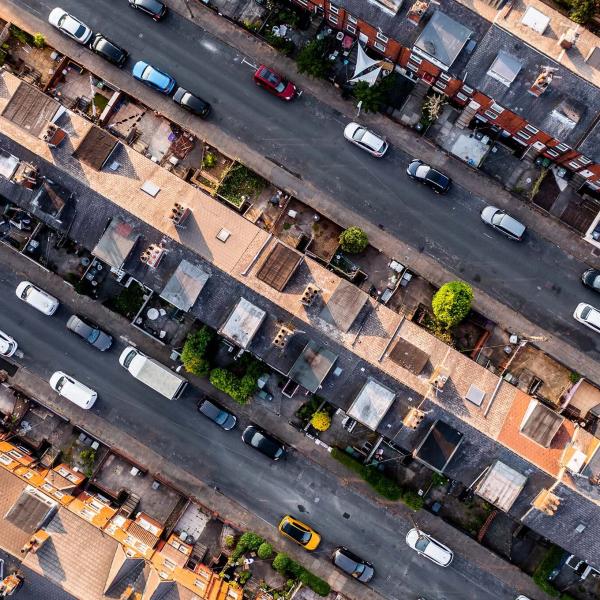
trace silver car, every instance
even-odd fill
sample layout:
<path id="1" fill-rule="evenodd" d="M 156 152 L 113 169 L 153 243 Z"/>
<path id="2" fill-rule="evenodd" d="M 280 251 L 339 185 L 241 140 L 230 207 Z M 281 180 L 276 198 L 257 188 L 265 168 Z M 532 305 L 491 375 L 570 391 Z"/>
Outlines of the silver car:
<path id="1" fill-rule="evenodd" d="M 347 140 L 376 157 L 383 157 L 388 148 L 388 143 L 385 138 L 354 122 L 350 122 L 344 129 L 344 136 Z"/>
<path id="2" fill-rule="evenodd" d="M 522 240 L 526 230 L 525 226 L 503 210 L 493 206 L 487 206 L 481 211 L 480 215 L 483 222 L 495 229 L 510 239 L 518 241 Z"/>
<path id="3" fill-rule="evenodd" d="M 429 535 L 418 529 L 414 528 L 407 533 L 406 540 L 407 545 L 421 555 L 427 558 L 440 566 L 445 567 L 449 566 L 453 559 L 453 551 L 446 546 Z"/>
<path id="4" fill-rule="evenodd" d="M 68 329 L 82 338 L 90 344 L 101 351 L 107 351 L 111 346 L 113 341 L 111 336 L 101 330 L 95 325 L 76 315 L 74 315 L 69 318 L 66 325 Z"/>

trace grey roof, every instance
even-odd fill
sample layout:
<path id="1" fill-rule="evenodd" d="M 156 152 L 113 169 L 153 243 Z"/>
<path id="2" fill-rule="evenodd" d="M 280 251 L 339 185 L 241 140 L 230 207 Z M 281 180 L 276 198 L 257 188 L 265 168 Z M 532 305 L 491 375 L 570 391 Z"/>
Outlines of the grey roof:
<path id="1" fill-rule="evenodd" d="M 526 476 L 508 465 L 497 459 L 484 477 L 478 482 L 474 492 L 495 506 L 506 512 L 508 512 L 523 489 L 527 480 Z"/>
<path id="2" fill-rule="evenodd" d="M 142 571 L 145 565 L 144 559 L 140 557 L 128 557 L 120 543 L 116 548 L 112 563 L 109 571 L 104 589 L 104 594 L 111 596 L 119 596 L 129 583 L 135 581 Z"/>
<path id="3" fill-rule="evenodd" d="M 5 517 L 8 521 L 23 531 L 30 534 L 34 533 L 43 526 L 47 524 L 57 509 L 57 503 L 35 488 L 28 486 L 21 494 L 18 499 L 8 512 Z"/>
<path id="4" fill-rule="evenodd" d="M 473 33 L 470 29 L 459 23 L 440 11 L 436 11 L 431 18 L 414 45 L 414 49 L 425 55 L 434 59 L 433 62 L 437 62 L 439 66 L 447 69 L 453 64 L 462 49 Z"/>
<path id="5" fill-rule="evenodd" d="M 189 311 L 195 303 L 203 288 L 211 275 L 199 266 L 184 259 L 179 264 L 177 268 L 161 292 L 160 296 L 175 307 L 185 311 Z"/>
<path id="6" fill-rule="evenodd" d="M 0 149 L 0 177 L 10 179 L 16 170 L 18 165 L 20 161 L 17 157 L 8 152 L 4 150 Z"/>
<path id="7" fill-rule="evenodd" d="M 244 349 L 248 347 L 260 327 L 266 316 L 266 312 L 242 297 L 238 301 L 227 319 L 217 333 Z"/>
<path id="8" fill-rule="evenodd" d="M 94 255 L 107 264 L 118 269 L 122 267 L 138 239 L 139 235 L 135 230 L 134 225 L 119 217 L 117 217 L 111 220 L 104 233 L 92 251 Z"/>
<path id="9" fill-rule="evenodd" d="M 389 353 L 389 358 L 395 363 L 409 370 L 418 376 L 429 362 L 429 355 L 424 351 L 402 338 L 399 338 Z"/>
<path id="10" fill-rule="evenodd" d="M 415 449 L 413 455 L 416 459 L 422 462 L 436 471 L 442 473 L 450 463 L 463 440 L 463 434 L 452 426 L 444 421 L 438 419 L 431 426 L 419 444 Z"/>
<path id="11" fill-rule="evenodd" d="M 327 349 L 317 342 L 310 340 L 292 367 L 288 375 L 294 381 L 310 392 L 316 392 L 338 358 L 336 354 Z"/>
<path id="12" fill-rule="evenodd" d="M 530 46 L 523 42 L 515 43 L 515 37 L 494 24 L 484 36 L 465 67 L 467 74 L 466 83 L 494 99 L 501 106 L 511 110 L 526 119 L 532 125 L 568 144 L 572 144 L 579 140 L 592 124 L 595 116 L 600 112 L 600 96 L 596 87 Z M 504 68 L 515 71 L 518 63 L 522 66 L 513 82 L 508 86 L 488 74 L 491 65 L 501 55 Z M 531 94 L 529 89 L 541 72 L 542 66 L 557 69 L 556 75 L 545 92 L 538 97 Z"/>
<path id="13" fill-rule="evenodd" d="M 345 333 L 350 329 L 356 318 L 368 300 L 368 295 L 361 289 L 344 279 L 340 279 L 338 284 L 332 295 L 320 313 L 321 318 L 341 331 Z"/>
<path id="14" fill-rule="evenodd" d="M 346 413 L 354 419 L 373 430 L 376 430 L 378 426 L 393 403 L 396 393 L 373 378 L 368 378 Z"/>
<path id="15" fill-rule="evenodd" d="M 544 447 L 549 447 L 552 441 L 565 420 L 565 418 L 557 413 L 553 410 L 537 401 L 532 399 L 524 416 L 520 428 L 521 433 L 538 443 Z"/>
<path id="16" fill-rule="evenodd" d="M 488 70 L 488 75 L 498 80 L 506 85 L 510 85 L 514 80 L 522 68 L 522 64 L 519 59 L 501 49 Z"/>
<path id="17" fill-rule="evenodd" d="M 45 129 L 49 121 L 56 115 L 58 110 L 62 108 L 60 104 L 49 96 L 45 94 L 40 90 L 22 81 L 17 89 L 2 112 L 2 116 L 16 124 L 35 136 L 39 136 Z"/>

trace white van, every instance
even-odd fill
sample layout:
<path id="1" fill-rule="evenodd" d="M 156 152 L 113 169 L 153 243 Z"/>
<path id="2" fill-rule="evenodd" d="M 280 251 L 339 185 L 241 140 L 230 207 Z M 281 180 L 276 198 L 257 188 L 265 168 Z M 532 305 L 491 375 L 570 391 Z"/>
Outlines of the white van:
<path id="1" fill-rule="evenodd" d="M 132 346 L 128 346 L 122 353 L 119 358 L 119 363 L 134 377 L 168 399 L 172 400 L 176 399 L 181 395 L 187 384 L 187 380 L 160 363 L 148 357 Z"/>
<path id="2" fill-rule="evenodd" d="M 57 371 L 51 377 L 49 381 L 50 385 L 60 396 L 64 397 L 83 409 L 90 409 L 93 405 L 97 398 L 97 392 L 93 390 L 61 371 Z"/>
<path id="3" fill-rule="evenodd" d="M 23 281 L 16 287 L 16 293 L 17 297 L 44 314 L 50 316 L 55 313 L 59 306 L 59 302 L 57 299 L 28 281 Z"/>

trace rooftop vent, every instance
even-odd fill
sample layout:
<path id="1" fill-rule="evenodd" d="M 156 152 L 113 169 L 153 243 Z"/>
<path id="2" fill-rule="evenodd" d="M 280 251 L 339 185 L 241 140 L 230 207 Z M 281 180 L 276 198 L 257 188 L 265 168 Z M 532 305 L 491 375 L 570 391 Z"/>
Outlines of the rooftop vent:
<path id="1" fill-rule="evenodd" d="M 287 326 L 281 326 L 277 333 L 273 339 L 273 344 L 280 348 L 284 348 L 286 344 L 288 336 L 294 331 Z"/>
<path id="2" fill-rule="evenodd" d="M 406 415 L 403 420 L 403 425 L 413 430 L 417 429 L 420 424 L 424 418 L 425 414 L 424 412 L 414 407 L 411 407 Z"/>
<path id="3" fill-rule="evenodd" d="M 580 523 L 576 526 L 575 531 L 579 534 L 581 534 L 585 530 L 587 526 L 585 524 L 581 523 Z"/>
<path id="4" fill-rule="evenodd" d="M 429 381 L 432 386 L 441 391 L 448 380 L 450 376 L 450 372 L 448 368 L 444 367 L 436 367 Z"/>
<path id="5" fill-rule="evenodd" d="M 473 384 L 471 384 L 467 393 L 465 399 L 471 402 L 477 406 L 480 407 L 485 397 L 485 392 L 483 391 Z"/>
<path id="6" fill-rule="evenodd" d="M 556 512 L 562 500 L 558 496 L 548 489 L 542 489 L 533 501 L 532 506 L 538 510 L 549 516 L 553 516 Z"/>
<path id="7" fill-rule="evenodd" d="M 161 245 L 157 244 L 151 244 L 140 256 L 140 261 L 144 264 L 151 268 L 156 268 L 159 264 L 165 252 L 165 248 Z"/>
<path id="8" fill-rule="evenodd" d="M 557 69 L 545 66 L 534 82 L 529 90 L 530 93 L 535 96 L 538 97 L 546 91 L 550 85 L 553 79 L 555 70 Z"/>
<path id="9" fill-rule="evenodd" d="M 310 284 L 305 288 L 301 298 L 301 303 L 306 306 L 310 306 L 313 302 L 317 295 L 320 290 L 317 286 Z"/>
<path id="10" fill-rule="evenodd" d="M 175 226 L 180 228 L 185 226 L 185 222 L 191 213 L 191 211 L 189 208 L 185 207 L 179 203 L 175 203 L 172 209 L 169 217 Z"/>
<path id="11" fill-rule="evenodd" d="M 565 49 L 569 49 L 573 47 L 576 43 L 578 39 L 579 35 L 576 29 L 571 28 L 561 35 L 559 39 L 559 44 L 561 48 Z"/>
<path id="12" fill-rule="evenodd" d="M 231 236 L 231 232 L 224 228 L 221 228 L 216 237 L 218 240 L 224 243 L 227 242 L 228 238 Z"/>

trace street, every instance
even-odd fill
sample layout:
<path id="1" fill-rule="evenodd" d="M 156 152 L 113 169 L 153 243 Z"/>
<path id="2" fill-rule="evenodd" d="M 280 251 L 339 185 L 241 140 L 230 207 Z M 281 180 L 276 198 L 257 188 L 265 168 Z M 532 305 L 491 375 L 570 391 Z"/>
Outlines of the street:
<path id="1" fill-rule="evenodd" d="M 455 560 L 446 570 L 420 557 L 406 546 L 404 537 L 413 524 L 391 515 L 382 507 L 369 501 L 293 450 L 287 460 L 280 463 L 273 462 L 242 443 L 240 433 L 246 423 L 241 423 L 234 431 L 225 432 L 198 414 L 195 408 L 197 394 L 189 385 L 183 398 L 175 402 L 169 402 L 133 378 L 118 363 L 118 357 L 125 344 L 122 331 L 109 331 L 116 340 L 109 352 L 99 352 L 66 329 L 65 324 L 71 313 L 63 303 L 53 317 L 44 316 L 17 298 L 14 291 L 23 274 L 14 273 L 4 263 L 0 268 L 0 329 L 17 339 L 24 358 L 16 360 L 46 381 L 55 370 L 63 370 L 97 391 L 99 398 L 92 410 L 160 454 L 240 503 L 273 527 L 286 512 L 305 520 L 323 535 L 323 542 L 317 553 L 327 558 L 336 545 L 345 545 L 374 564 L 376 571 L 372 586 L 390 600 L 410 599 L 424 593 L 431 600 L 474 599 L 514 599 L 516 590 L 508 590 L 502 582 L 462 559 L 456 538 L 442 541 L 454 548 Z M 72 294 L 65 285 L 65 296 Z"/>
<path id="2" fill-rule="evenodd" d="M 306 93 L 292 103 L 284 103 L 252 83 L 252 57 L 244 57 L 233 48 L 208 34 L 194 23 L 173 12 L 162 22 L 157 23 L 137 11 L 129 10 L 126 0 L 63 0 L 61 6 L 83 20 L 95 31 L 100 31 L 131 52 L 125 70 L 130 70 L 135 61 L 143 59 L 174 76 L 180 84 L 213 104 L 210 120 L 224 131 L 339 201 L 341 210 L 346 206 L 423 253 L 432 257 L 461 278 L 474 284 L 552 334 L 596 359 L 600 357 L 600 340 L 596 334 L 575 321 L 571 315 L 578 302 L 600 305 L 597 294 L 583 287 L 579 279 L 584 265 L 532 231 L 522 244 L 509 241 L 482 224 L 479 215 L 481 208 L 494 200 L 475 197 L 457 185 L 446 197 L 437 196 L 428 189 L 407 179 L 405 169 L 410 157 L 394 146 L 382 160 L 375 159 L 344 141 L 342 131 L 347 122 L 340 113 Z M 47 0 L 28 0 L 19 3 L 44 20 L 55 5 Z M 137 86 L 132 77 L 132 91 Z"/>

